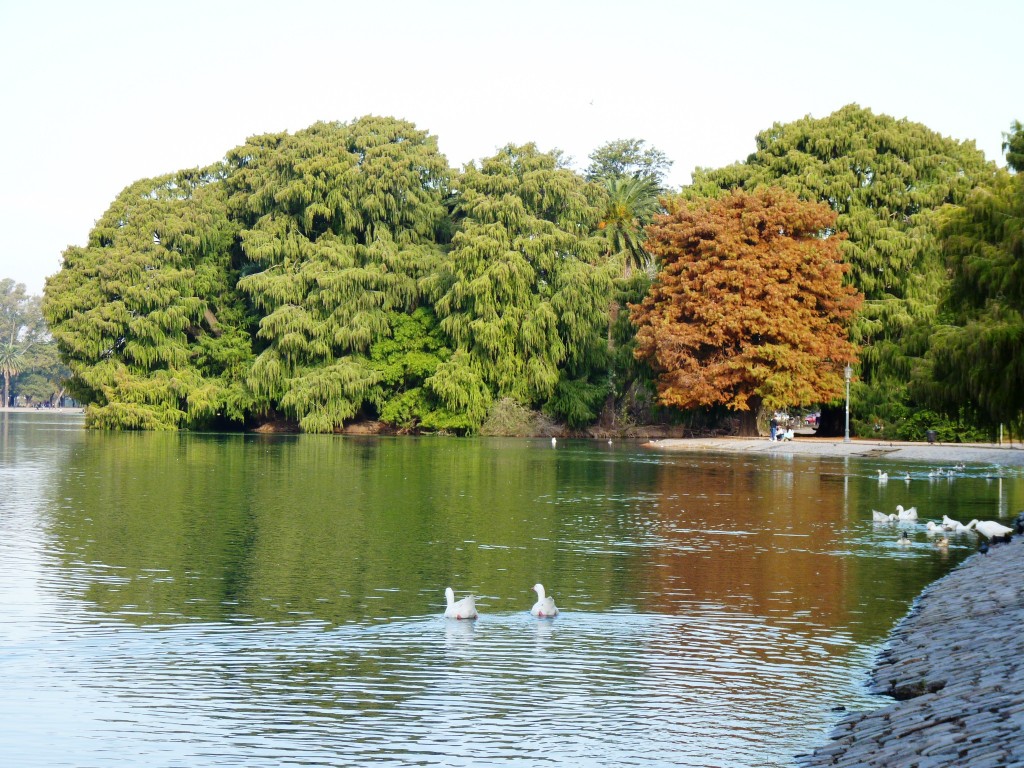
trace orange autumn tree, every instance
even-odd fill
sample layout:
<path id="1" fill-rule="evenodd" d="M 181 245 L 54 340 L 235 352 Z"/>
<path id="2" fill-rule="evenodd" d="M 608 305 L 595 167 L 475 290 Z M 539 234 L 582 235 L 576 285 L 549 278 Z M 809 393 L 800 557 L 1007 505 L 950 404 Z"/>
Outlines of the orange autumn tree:
<path id="1" fill-rule="evenodd" d="M 843 236 L 832 231 L 837 214 L 824 204 L 806 202 L 783 190 L 768 187 L 749 193 L 737 190 L 719 199 L 674 200 L 648 229 L 647 249 L 660 258 L 662 270 L 642 303 L 630 306 L 632 321 L 637 328 L 635 356 L 650 363 L 655 372 L 660 403 L 685 409 L 722 405 L 740 413 L 740 434 L 755 435 L 758 409 L 811 405 L 832 400 L 844 393 L 844 367 L 856 360 L 856 348 L 849 340 L 848 327 L 863 298 L 852 286 L 842 284 L 846 270 L 839 244 Z"/>

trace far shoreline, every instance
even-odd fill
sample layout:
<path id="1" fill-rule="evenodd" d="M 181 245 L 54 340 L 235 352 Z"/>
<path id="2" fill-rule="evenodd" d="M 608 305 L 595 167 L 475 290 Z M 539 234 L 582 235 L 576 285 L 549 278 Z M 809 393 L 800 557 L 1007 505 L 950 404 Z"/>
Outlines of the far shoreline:
<path id="1" fill-rule="evenodd" d="M 781 456 L 813 456 L 829 458 L 855 458 L 932 463 L 940 466 L 960 462 L 985 465 L 1024 466 L 1024 443 L 932 443 L 853 438 L 847 443 L 841 438 L 819 438 L 805 432 L 798 432 L 793 440 L 773 442 L 766 437 L 706 437 L 684 438 L 645 436 L 641 434 L 619 437 L 609 434 L 577 437 L 566 435 L 565 439 L 593 440 L 614 438 L 619 441 L 639 444 L 643 449 L 672 453 L 718 453 Z M 84 407 L 0 407 L 0 413 L 14 413 L 30 415 L 59 415 L 84 416 Z M 351 425 L 338 436 L 372 436 L 382 434 L 379 430 L 366 429 L 364 425 Z"/>
<path id="2" fill-rule="evenodd" d="M 989 465 L 1024 466 L 1024 445 L 988 443 L 925 443 L 851 438 L 849 443 L 840 438 L 821 438 L 798 435 L 794 439 L 781 442 L 760 438 L 723 437 L 707 438 L 671 438 L 651 440 L 641 444 L 646 449 L 669 452 L 737 453 L 776 456 L 814 456 L 832 458 L 849 457 L 890 461 L 910 461 L 947 465 L 960 462 Z"/>

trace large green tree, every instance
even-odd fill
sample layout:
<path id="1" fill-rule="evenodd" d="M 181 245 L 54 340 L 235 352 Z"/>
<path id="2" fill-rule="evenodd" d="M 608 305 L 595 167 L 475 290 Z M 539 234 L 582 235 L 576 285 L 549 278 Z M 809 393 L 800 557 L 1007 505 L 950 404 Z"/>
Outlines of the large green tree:
<path id="1" fill-rule="evenodd" d="M 975 189 L 963 204 L 949 211 L 942 232 L 942 243 L 952 277 L 943 307 L 942 321 L 932 334 L 929 354 L 915 374 L 915 391 L 929 403 L 956 416 L 972 412 L 987 424 L 1005 423 L 1024 428 L 1024 284 L 1024 172 L 1024 127 L 1015 121 L 1004 145 L 1010 171 L 1000 171 L 989 182 Z"/>
<path id="2" fill-rule="evenodd" d="M 61 270 L 47 281 L 43 310 L 52 333 L 73 374 L 69 386 L 74 397 L 88 404 L 87 425 L 100 428 L 169 429 L 220 419 L 243 421 L 252 401 L 244 384 L 251 356 L 245 309 L 234 292 L 231 259 L 237 229 L 227 218 L 221 167 L 203 170 L 196 169 L 137 182 L 124 189 L 90 233 L 88 245 L 66 249 Z"/>
<path id="3" fill-rule="evenodd" d="M 595 150 L 589 155 L 590 163 L 585 173 L 587 179 L 593 181 L 602 181 L 619 178 L 636 178 L 651 179 L 659 188 L 664 185 L 665 176 L 673 164 L 662 151 L 652 146 L 646 146 L 647 142 L 641 139 L 631 138 L 610 141 Z"/>
<path id="4" fill-rule="evenodd" d="M 824 118 L 807 117 L 788 124 L 776 124 L 756 136 L 756 150 L 745 162 L 717 170 L 697 169 L 688 196 L 715 195 L 732 188 L 749 190 L 775 184 L 806 199 L 827 204 L 838 214 L 834 228 L 849 235 L 843 245 L 844 260 L 849 266 L 848 280 L 866 299 L 851 330 L 851 339 L 861 347 L 860 385 L 855 393 L 861 411 L 872 408 L 883 421 L 907 404 L 907 385 L 914 360 L 921 355 L 946 277 L 936 235 L 938 224 L 936 213 L 945 204 L 962 202 L 973 187 L 993 173 L 994 167 L 971 142 L 960 142 L 942 136 L 920 124 L 877 114 L 851 104 Z"/>
<path id="5" fill-rule="evenodd" d="M 740 414 L 740 434 L 756 435 L 756 416 L 762 405 L 770 409 L 791 405 L 806 406 L 838 396 L 843 388 L 845 366 L 855 361 L 855 349 L 848 339 L 848 326 L 862 298 L 852 287 L 842 285 L 844 271 L 839 236 L 832 235 L 836 216 L 825 204 L 806 202 L 778 188 L 762 187 L 749 194 L 738 190 L 717 199 L 674 200 L 668 213 L 650 227 L 650 247 L 661 259 L 662 269 L 646 298 L 630 308 L 637 331 L 636 357 L 650 360 L 656 372 L 661 404 L 686 409 L 723 405 Z"/>
<path id="6" fill-rule="evenodd" d="M 605 334 L 612 273 L 597 227 L 602 203 L 601 190 L 562 165 L 558 152 L 543 153 L 532 145 L 504 147 L 497 155 L 467 167 L 458 180 L 457 218 L 460 226 L 453 239 L 451 252 L 431 281 L 431 295 L 443 330 L 452 341 L 455 352 L 426 383 L 451 413 L 460 413 L 464 429 L 477 429 L 495 398 L 509 398 L 523 405 L 543 408 L 574 425 L 594 419 L 608 386 L 603 378 L 606 349 Z"/>
<path id="7" fill-rule="evenodd" d="M 431 374 L 440 357 L 424 367 L 421 343 L 411 343 L 408 352 L 414 358 L 404 363 L 390 349 L 390 365 L 405 366 L 406 375 L 388 378 L 371 359 L 373 345 L 395 337 L 396 328 L 422 304 L 420 281 L 434 271 L 443 252 L 436 241 L 447 222 L 448 163 L 438 150 L 436 139 L 405 121 L 367 116 L 351 123 L 319 123 L 295 134 L 258 135 L 227 154 L 229 203 L 232 216 L 239 222 L 247 273 L 237 284 L 259 314 L 258 353 L 248 380 L 260 408 L 293 417 L 305 431 L 325 432 L 338 428 L 369 405 L 380 410 Z M 419 314 L 424 333 L 430 334 L 431 317 Z"/>

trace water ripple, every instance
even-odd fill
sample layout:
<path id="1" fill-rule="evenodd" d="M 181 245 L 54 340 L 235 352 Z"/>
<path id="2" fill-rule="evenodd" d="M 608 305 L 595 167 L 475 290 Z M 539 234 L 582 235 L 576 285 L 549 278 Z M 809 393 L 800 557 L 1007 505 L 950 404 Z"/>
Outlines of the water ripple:
<path id="1" fill-rule="evenodd" d="M 21 648 L 23 666 L 41 653 L 50 668 L 50 688 L 8 691 L 0 711 L 2 722 L 17 724 L 56 697 L 84 697 L 102 704 L 80 714 L 86 725 L 65 738 L 80 764 L 103 764 L 109 742 L 147 732 L 154 739 L 151 756 L 143 750 L 133 765 L 300 765 L 402 764 L 405 759 L 428 765 L 488 764 L 715 765 L 714 750 L 729 754 L 729 765 L 756 765 L 772 754 L 782 763 L 792 752 L 793 736 L 817 725 L 809 713 L 821 708 L 820 692 L 848 686 L 849 670 L 807 662 L 822 651 L 821 639 L 715 606 L 695 606 L 684 616 L 566 612 L 556 620 L 537 621 L 524 612 L 487 615 L 473 623 L 423 616 L 374 625 L 330 627 L 315 621 L 292 626 L 194 623 L 131 629 L 110 624 L 78 626 L 43 645 Z M 0 752 L 18 756 L 17 745 L 0 742 Z M 5 672 L 19 666 L 8 656 Z M 777 707 L 780 695 L 791 705 Z"/>

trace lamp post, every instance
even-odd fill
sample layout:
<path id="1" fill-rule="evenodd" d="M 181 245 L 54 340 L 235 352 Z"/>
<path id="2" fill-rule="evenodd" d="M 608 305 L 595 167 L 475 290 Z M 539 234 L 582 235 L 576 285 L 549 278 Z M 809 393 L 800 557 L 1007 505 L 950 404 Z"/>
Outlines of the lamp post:
<path id="1" fill-rule="evenodd" d="M 845 368 L 846 395 L 845 418 L 845 422 L 844 443 L 849 443 L 850 441 L 849 423 L 850 409 L 850 384 L 852 373 L 852 367 L 848 364 Z"/>

